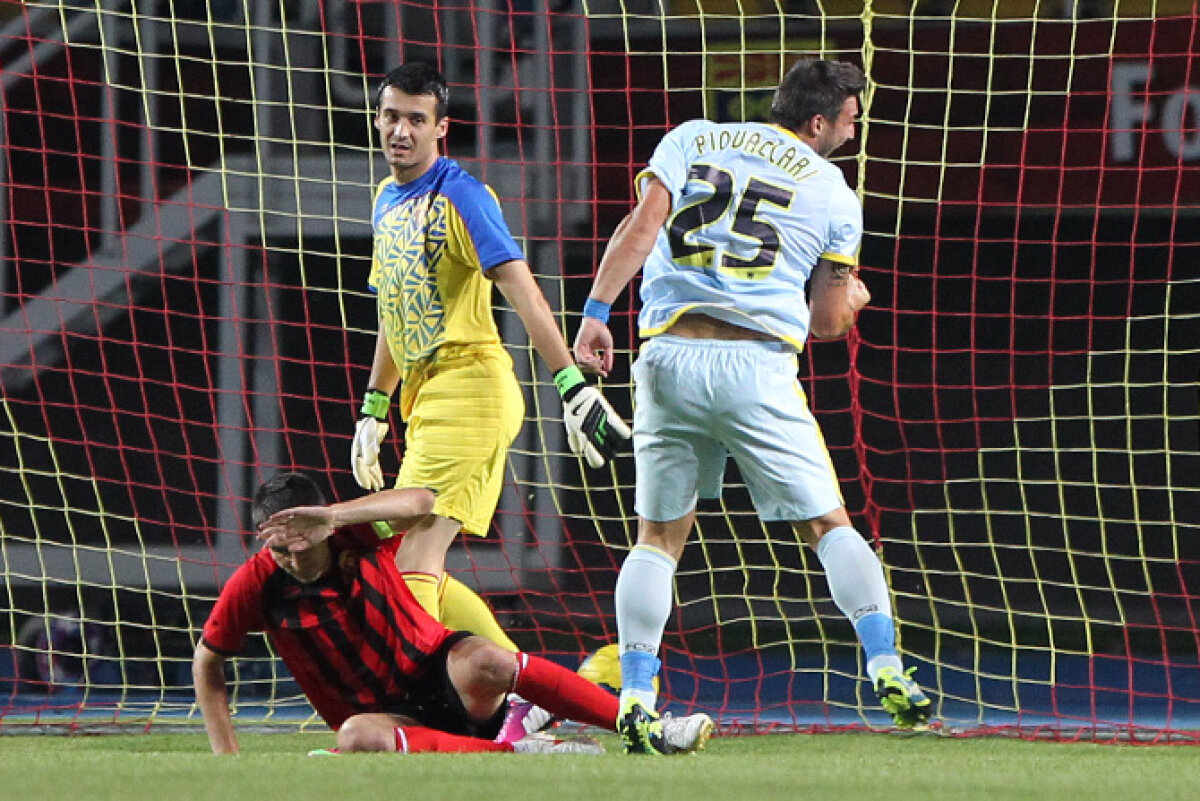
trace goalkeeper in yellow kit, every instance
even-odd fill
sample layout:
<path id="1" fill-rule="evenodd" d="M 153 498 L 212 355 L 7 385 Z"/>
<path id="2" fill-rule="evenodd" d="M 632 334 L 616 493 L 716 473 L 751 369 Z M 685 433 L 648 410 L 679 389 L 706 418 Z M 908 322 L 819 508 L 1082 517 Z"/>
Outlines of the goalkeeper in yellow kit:
<path id="1" fill-rule="evenodd" d="M 507 451 L 524 419 L 524 399 L 492 315 L 491 292 L 496 285 L 523 322 L 532 344 L 551 371 L 563 399 L 569 447 L 598 468 L 630 437 L 630 430 L 595 388 L 588 387 L 521 252 L 506 226 L 493 191 L 439 153 L 439 142 L 446 136 L 448 91 L 444 77 L 428 65 L 412 61 L 389 72 L 377 91 L 375 124 L 391 174 L 378 185 L 373 211 L 374 251 L 368 284 L 377 296 L 379 329 L 369 382 L 352 445 L 352 468 L 357 483 L 374 491 L 385 486 L 378 457 L 392 394 L 400 387 L 399 408 L 406 425 L 406 450 L 395 486 L 427 488 L 437 493 L 433 513 L 405 533 L 395 559 L 404 579 L 420 603 L 446 627 L 477 633 L 513 651 L 517 650 L 478 595 L 444 574 L 445 554 L 460 531 L 485 537 L 501 491 Z"/>

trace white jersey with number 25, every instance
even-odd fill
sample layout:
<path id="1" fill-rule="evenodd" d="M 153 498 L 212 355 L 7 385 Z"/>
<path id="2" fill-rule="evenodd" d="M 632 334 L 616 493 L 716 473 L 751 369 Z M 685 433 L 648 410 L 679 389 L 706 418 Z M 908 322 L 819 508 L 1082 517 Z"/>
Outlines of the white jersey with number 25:
<path id="1" fill-rule="evenodd" d="M 808 335 L 809 315 L 804 286 L 820 258 L 855 265 L 862 234 L 862 207 L 839 168 L 820 156 L 794 134 L 779 126 L 760 123 L 716 123 L 694 119 L 672 130 L 660 141 L 647 167 L 637 178 L 639 192 L 651 173 L 672 193 L 672 213 L 643 269 L 639 326 L 643 338 L 665 332 L 683 312 L 697 311 L 740 326 L 772 334 L 799 352 Z"/>

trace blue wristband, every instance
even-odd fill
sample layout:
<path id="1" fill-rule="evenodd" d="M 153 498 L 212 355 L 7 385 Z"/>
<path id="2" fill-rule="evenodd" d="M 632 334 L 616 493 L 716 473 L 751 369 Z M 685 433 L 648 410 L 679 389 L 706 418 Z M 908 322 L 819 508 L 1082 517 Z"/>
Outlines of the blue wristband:
<path id="1" fill-rule="evenodd" d="M 608 323 L 611 310 L 611 305 L 588 297 L 583 309 L 583 316 L 594 318 L 603 323 Z"/>

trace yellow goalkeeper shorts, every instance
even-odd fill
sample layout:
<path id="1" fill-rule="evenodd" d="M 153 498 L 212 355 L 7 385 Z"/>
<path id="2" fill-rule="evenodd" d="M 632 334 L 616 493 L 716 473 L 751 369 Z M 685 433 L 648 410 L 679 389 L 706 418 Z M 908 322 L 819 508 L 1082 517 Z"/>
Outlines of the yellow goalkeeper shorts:
<path id="1" fill-rule="evenodd" d="M 395 486 L 400 487 L 425 487 L 437 493 L 433 513 L 460 521 L 465 532 L 486 537 L 502 489 L 507 451 L 522 426 L 525 410 L 524 397 L 513 371 L 512 360 L 501 344 L 489 345 L 443 345 L 431 359 L 410 371 L 401 388 L 400 406 L 406 420 L 406 449 Z"/>

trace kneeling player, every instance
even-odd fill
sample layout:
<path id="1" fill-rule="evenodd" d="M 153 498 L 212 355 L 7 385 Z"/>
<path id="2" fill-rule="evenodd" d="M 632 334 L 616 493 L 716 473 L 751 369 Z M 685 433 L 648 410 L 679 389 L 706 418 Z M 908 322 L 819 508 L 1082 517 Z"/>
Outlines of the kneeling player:
<path id="1" fill-rule="evenodd" d="M 589 738 L 558 739 L 533 735 L 513 743 L 494 742 L 504 720 L 507 694 L 514 692 L 558 716 L 612 731 L 618 703 L 607 691 L 552 662 L 533 655 L 510 652 L 478 636 L 449 630 L 428 615 L 408 590 L 393 561 L 399 537 L 380 540 L 369 523 L 386 520 L 398 532 L 430 513 L 434 495 L 423 489 L 388 490 L 330 506 L 311 477 L 286 472 L 261 485 L 253 502 L 252 517 L 267 547 L 252 556 L 227 582 L 204 628 L 193 662 L 194 687 L 213 751 L 220 754 L 239 751 L 228 707 L 224 667 L 250 631 L 264 631 L 315 709 L 336 732 L 339 751 L 436 751 L 601 752 L 603 747 Z M 702 748 L 714 727 L 706 715 L 681 717 L 664 739 L 663 752 L 692 751 Z"/>

